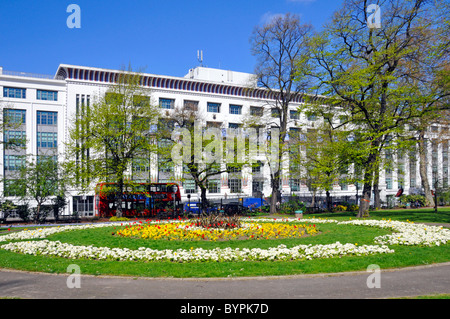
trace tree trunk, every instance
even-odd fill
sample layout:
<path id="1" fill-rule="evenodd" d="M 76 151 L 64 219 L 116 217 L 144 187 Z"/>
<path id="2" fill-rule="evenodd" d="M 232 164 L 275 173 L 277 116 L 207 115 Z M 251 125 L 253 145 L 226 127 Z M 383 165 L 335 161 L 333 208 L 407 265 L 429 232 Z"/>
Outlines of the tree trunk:
<path id="1" fill-rule="evenodd" d="M 421 130 L 419 134 L 418 142 L 419 146 L 419 169 L 421 180 L 422 186 L 424 190 L 425 193 L 426 203 L 427 206 L 434 206 L 434 200 L 431 191 L 430 185 L 428 180 L 427 171 L 426 147 L 425 142 L 425 136 L 424 138 L 425 131 Z"/>
<path id="2" fill-rule="evenodd" d="M 331 212 L 332 212 L 332 202 L 331 195 L 329 190 L 327 190 L 326 193 L 326 206 L 328 211 Z"/>
<path id="3" fill-rule="evenodd" d="M 380 195 L 381 189 L 380 191 L 379 186 L 378 184 L 374 184 L 373 186 L 374 200 L 374 208 L 377 209 L 381 209 L 381 199 Z"/>
<path id="4" fill-rule="evenodd" d="M 363 188 L 363 190 L 360 202 L 360 206 L 359 211 L 357 215 L 358 218 L 367 217 L 369 217 L 369 210 L 372 187 L 370 182 L 365 182 Z"/>
<path id="5" fill-rule="evenodd" d="M 379 176 L 380 170 L 378 166 L 376 170 L 374 173 L 373 191 L 374 195 L 374 208 L 376 209 L 380 209 L 381 207 L 381 202 L 379 184 Z"/>
<path id="6" fill-rule="evenodd" d="M 202 214 L 206 214 L 207 212 L 208 202 L 206 194 L 206 187 L 204 187 L 200 186 L 201 192 L 201 206 Z"/>
<path id="7" fill-rule="evenodd" d="M 378 161 L 379 157 L 379 147 L 381 143 L 382 137 L 378 137 L 372 142 L 370 151 L 365 164 L 364 181 L 363 189 L 361 198 L 359 211 L 357 215 L 358 218 L 369 217 L 369 212 L 370 202 L 372 190 L 372 184 L 374 180 L 374 176 L 379 169 L 379 165 Z"/>
<path id="8" fill-rule="evenodd" d="M 276 172 L 275 176 L 271 176 L 272 193 L 271 193 L 270 214 L 275 214 L 279 212 L 281 205 L 281 200 L 279 192 L 279 187 L 280 183 L 279 178 L 279 174 L 277 173 Z"/>
<path id="9" fill-rule="evenodd" d="M 313 190 L 312 193 L 312 198 L 310 207 L 313 208 L 315 207 L 316 194 L 316 190 Z"/>
<path id="10" fill-rule="evenodd" d="M 123 177 L 119 177 L 118 180 L 117 184 L 116 203 L 116 217 L 121 218 L 119 217 L 123 217 L 123 210 L 122 206 L 123 198 L 124 184 Z"/>
<path id="11" fill-rule="evenodd" d="M 40 223 L 40 212 L 41 204 L 38 202 L 36 209 L 36 216 L 35 214 L 34 219 L 36 223 Z"/>
<path id="12" fill-rule="evenodd" d="M 373 151 L 369 156 L 366 165 L 366 169 L 364 173 L 364 182 L 362 194 L 360 201 L 359 211 L 357 215 L 358 218 L 369 217 L 369 209 L 372 190 L 372 185 L 374 173 L 373 169 L 375 166 L 377 156 Z"/>

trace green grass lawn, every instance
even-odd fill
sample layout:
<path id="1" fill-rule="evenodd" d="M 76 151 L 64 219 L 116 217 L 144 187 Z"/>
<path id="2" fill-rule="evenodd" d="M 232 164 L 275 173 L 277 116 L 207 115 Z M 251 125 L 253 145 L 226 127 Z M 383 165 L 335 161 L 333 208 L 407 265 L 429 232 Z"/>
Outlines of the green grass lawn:
<path id="1" fill-rule="evenodd" d="M 450 261 L 450 244 L 438 247 L 411 247 L 390 245 L 396 253 L 361 257 L 349 257 L 300 261 L 220 262 L 189 263 L 159 262 L 129 262 L 80 260 L 70 260 L 62 258 L 24 255 L 0 250 L 0 268 L 8 268 L 55 273 L 66 273 L 67 268 L 71 263 L 80 266 L 83 274 L 104 275 L 116 275 L 156 277 L 217 277 L 240 276 L 267 276 L 340 272 L 366 270 L 369 264 L 378 264 L 382 269 L 404 267 Z M 47 238 L 77 245 L 89 245 L 115 247 L 135 249 L 139 247 L 149 247 L 155 249 L 187 249 L 201 247 L 209 250 L 216 247 L 249 248 L 266 248 L 283 244 L 290 246 L 301 244 L 329 244 L 338 241 L 342 243 L 374 244 L 373 239 L 378 236 L 387 234 L 391 231 L 371 227 L 329 224 L 316 224 L 321 233 L 317 235 L 295 239 L 261 240 L 238 240 L 222 242 L 208 242 L 158 241 L 128 238 L 113 236 L 112 232 L 117 231 L 112 227 L 93 230 L 83 230 L 56 234 Z M 398 210 L 390 210 L 371 212 L 371 219 L 388 219 L 404 221 L 408 220 L 418 223 L 450 223 L 450 209 L 442 208 L 437 215 L 430 209 Z M 330 214 L 318 214 L 314 217 L 329 218 L 343 220 L 354 219 L 355 214 L 350 212 Z"/>
<path id="2" fill-rule="evenodd" d="M 450 207 L 443 207 L 439 209 L 437 215 L 433 208 L 407 209 L 397 209 L 385 210 L 371 211 L 369 219 L 387 219 L 391 218 L 392 220 L 417 222 L 418 223 L 437 223 L 450 224 Z M 337 213 L 324 213 L 314 215 L 317 217 L 327 218 L 339 220 L 347 220 L 350 218 L 356 218 L 356 212 L 339 212 Z M 311 215 L 305 215 L 308 216 L 313 216 Z"/>

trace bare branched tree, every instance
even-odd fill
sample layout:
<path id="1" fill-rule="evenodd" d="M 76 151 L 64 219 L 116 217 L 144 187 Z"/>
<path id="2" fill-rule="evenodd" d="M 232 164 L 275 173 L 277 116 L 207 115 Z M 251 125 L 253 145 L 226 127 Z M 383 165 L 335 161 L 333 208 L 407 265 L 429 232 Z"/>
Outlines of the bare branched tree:
<path id="1" fill-rule="evenodd" d="M 272 192 L 271 201 L 271 213 L 275 213 L 277 208 L 276 202 L 281 201 L 280 186 L 282 174 L 281 169 L 282 158 L 287 149 L 286 145 L 287 129 L 289 117 L 289 107 L 293 100 L 304 93 L 306 85 L 299 77 L 299 70 L 308 56 L 308 39 L 312 32 L 312 26 L 301 22 L 298 16 L 290 14 L 282 16 L 277 16 L 271 21 L 260 27 L 256 27 L 251 38 L 251 50 L 258 60 L 255 70 L 259 86 L 269 91 L 274 100 L 269 105 L 272 115 L 278 120 L 274 123 L 279 129 L 279 140 L 278 160 L 269 162 L 271 171 L 270 175 Z"/>

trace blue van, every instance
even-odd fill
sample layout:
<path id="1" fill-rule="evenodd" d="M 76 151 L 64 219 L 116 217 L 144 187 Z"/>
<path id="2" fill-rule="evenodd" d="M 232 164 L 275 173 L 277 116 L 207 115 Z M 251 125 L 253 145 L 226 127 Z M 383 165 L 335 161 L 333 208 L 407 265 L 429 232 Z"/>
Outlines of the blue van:
<path id="1" fill-rule="evenodd" d="M 200 209 L 201 203 L 199 202 L 191 202 L 189 203 L 185 203 L 184 208 L 184 212 L 187 213 L 194 214 L 198 214 L 200 213 Z"/>
<path id="2" fill-rule="evenodd" d="M 188 203 L 185 203 L 184 206 L 184 213 L 187 214 L 199 215 L 201 210 L 201 202 L 192 202 Z M 210 207 L 207 208 L 207 213 L 210 214 L 216 212 L 217 210 L 218 209 L 216 204 L 211 204 Z"/>
<path id="3" fill-rule="evenodd" d="M 243 206 L 249 208 L 250 210 L 258 208 L 260 208 L 263 206 L 264 206 L 268 205 L 267 201 L 263 199 L 254 197 L 249 197 L 251 198 L 244 198 L 243 201 Z"/>

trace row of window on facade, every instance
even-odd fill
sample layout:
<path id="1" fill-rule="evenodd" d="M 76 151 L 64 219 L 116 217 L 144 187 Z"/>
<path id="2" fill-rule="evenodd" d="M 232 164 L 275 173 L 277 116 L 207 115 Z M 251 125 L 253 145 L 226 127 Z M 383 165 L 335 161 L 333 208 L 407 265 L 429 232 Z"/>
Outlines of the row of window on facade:
<path id="1" fill-rule="evenodd" d="M 242 193 L 242 190 L 244 182 L 241 178 L 229 178 L 227 181 L 227 186 L 231 193 Z M 207 181 L 206 187 L 209 194 L 221 194 L 221 180 L 217 179 L 212 179 Z M 185 194 L 193 194 L 198 193 L 199 189 L 196 185 L 194 179 L 185 179 L 182 183 Z M 299 179 L 289 179 L 289 186 L 291 192 L 297 192 L 301 191 L 301 187 L 302 183 L 306 185 L 304 181 L 303 182 Z M 264 184 L 264 179 L 257 179 L 252 181 L 252 192 L 263 192 Z M 344 183 L 338 183 L 342 191 L 348 190 L 348 184 Z M 174 182 L 171 180 L 166 180 L 160 179 L 159 182 L 163 183 Z M 304 186 L 308 189 L 309 190 L 308 186 Z M 141 181 L 145 183 L 145 180 Z"/>
<path id="2" fill-rule="evenodd" d="M 8 123 L 12 126 L 26 125 L 26 110 L 20 109 L 4 109 L 4 117 Z M 57 121 L 58 113 L 49 111 L 37 111 L 37 116 L 36 125 L 46 125 L 57 126 Z"/>
<path id="3" fill-rule="evenodd" d="M 426 140 L 425 143 L 431 145 L 431 187 L 448 187 L 449 183 L 449 165 L 448 148 L 449 146 L 448 141 L 443 141 L 439 144 L 438 140 L 432 139 L 434 140 Z M 409 154 L 409 187 L 414 188 L 421 186 L 417 184 L 416 177 L 417 173 L 416 150 L 412 149 Z M 385 170 L 385 175 L 386 189 L 393 189 L 393 161 L 394 163 L 393 155 L 391 150 L 387 150 L 385 156 L 388 165 Z M 403 188 L 405 180 L 405 158 L 403 152 L 400 152 L 397 158 L 397 170 L 398 188 Z M 441 162 L 439 160 L 438 149 L 440 144 L 442 145 Z M 438 173 L 440 164 L 442 169 L 442 176 L 440 178 Z M 425 148 L 426 152 L 428 151 L 427 145 Z"/>
<path id="4" fill-rule="evenodd" d="M 4 87 L 3 90 L 3 97 L 7 98 L 26 99 L 27 97 L 27 89 L 25 88 L 8 87 Z M 42 90 L 37 89 L 39 90 L 36 90 L 36 100 L 53 101 L 58 101 L 58 92 L 56 91 Z"/>
<path id="5" fill-rule="evenodd" d="M 4 109 L 4 117 L 7 124 L 4 130 L 4 141 L 6 145 L 10 144 L 13 142 L 18 146 L 25 146 L 26 134 L 25 128 L 26 122 L 26 110 L 16 109 Z M 44 132 L 37 130 L 37 147 L 50 148 L 57 148 L 57 132 Z M 43 126 L 57 127 L 57 119 L 58 115 L 57 112 L 43 111 L 37 111 L 36 122 L 37 126 L 45 125 Z"/>
<path id="6" fill-rule="evenodd" d="M 18 109 L 4 109 L 4 117 L 8 125 L 5 126 L 3 134 L 3 139 L 5 147 L 4 162 L 4 171 L 18 171 L 25 163 L 25 155 L 18 153 L 17 155 L 17 151 L 25 147 L 27 138 L 25 129 L 27 117 L 27 113 L 26 110 Z M 58 136 L 57 132 L 40 131 L 40 127 L 57 127 L 58 112 L 42 111 L 37 111 L 36 116 L 37 131 L 36 134 L 36 145 L 37 149 L 57 149 L 58 145 Z M 6 153 L 8 149 L 13 149 L 16 151 L 12 154 Z"/>
<path id="7" fill-rule="evenodd" d="M 163 109 L 175 109 L 175 99 L 165 98 L 159 98 L 159 106 Z M 207 102 L 207 106 L 206 111 L 212 113 L 220 113 L 223 111 L 222 107 L 222 103 L 212 102 Z M 242 115 L 243 105 L 229 104 L 228 114 L 238 115 Z M 184 108 L 195 111 L 198 111 L 199 101 L 184 100 Z M 250 115 L 255 116 L 263 116 L 264 112 L 264 108 L 256 106 L 250 106 Z M 290 110 L 290 118 L 296 120 L 300 119 L 300 113 L 294 110 Z M 272 116 L 276 116 L 278 111 L 276 108 L 272 108 L 271 111 Z M 314 122 L 317 118 L 313 115 L 309 115 L 307 119 Z"/>

